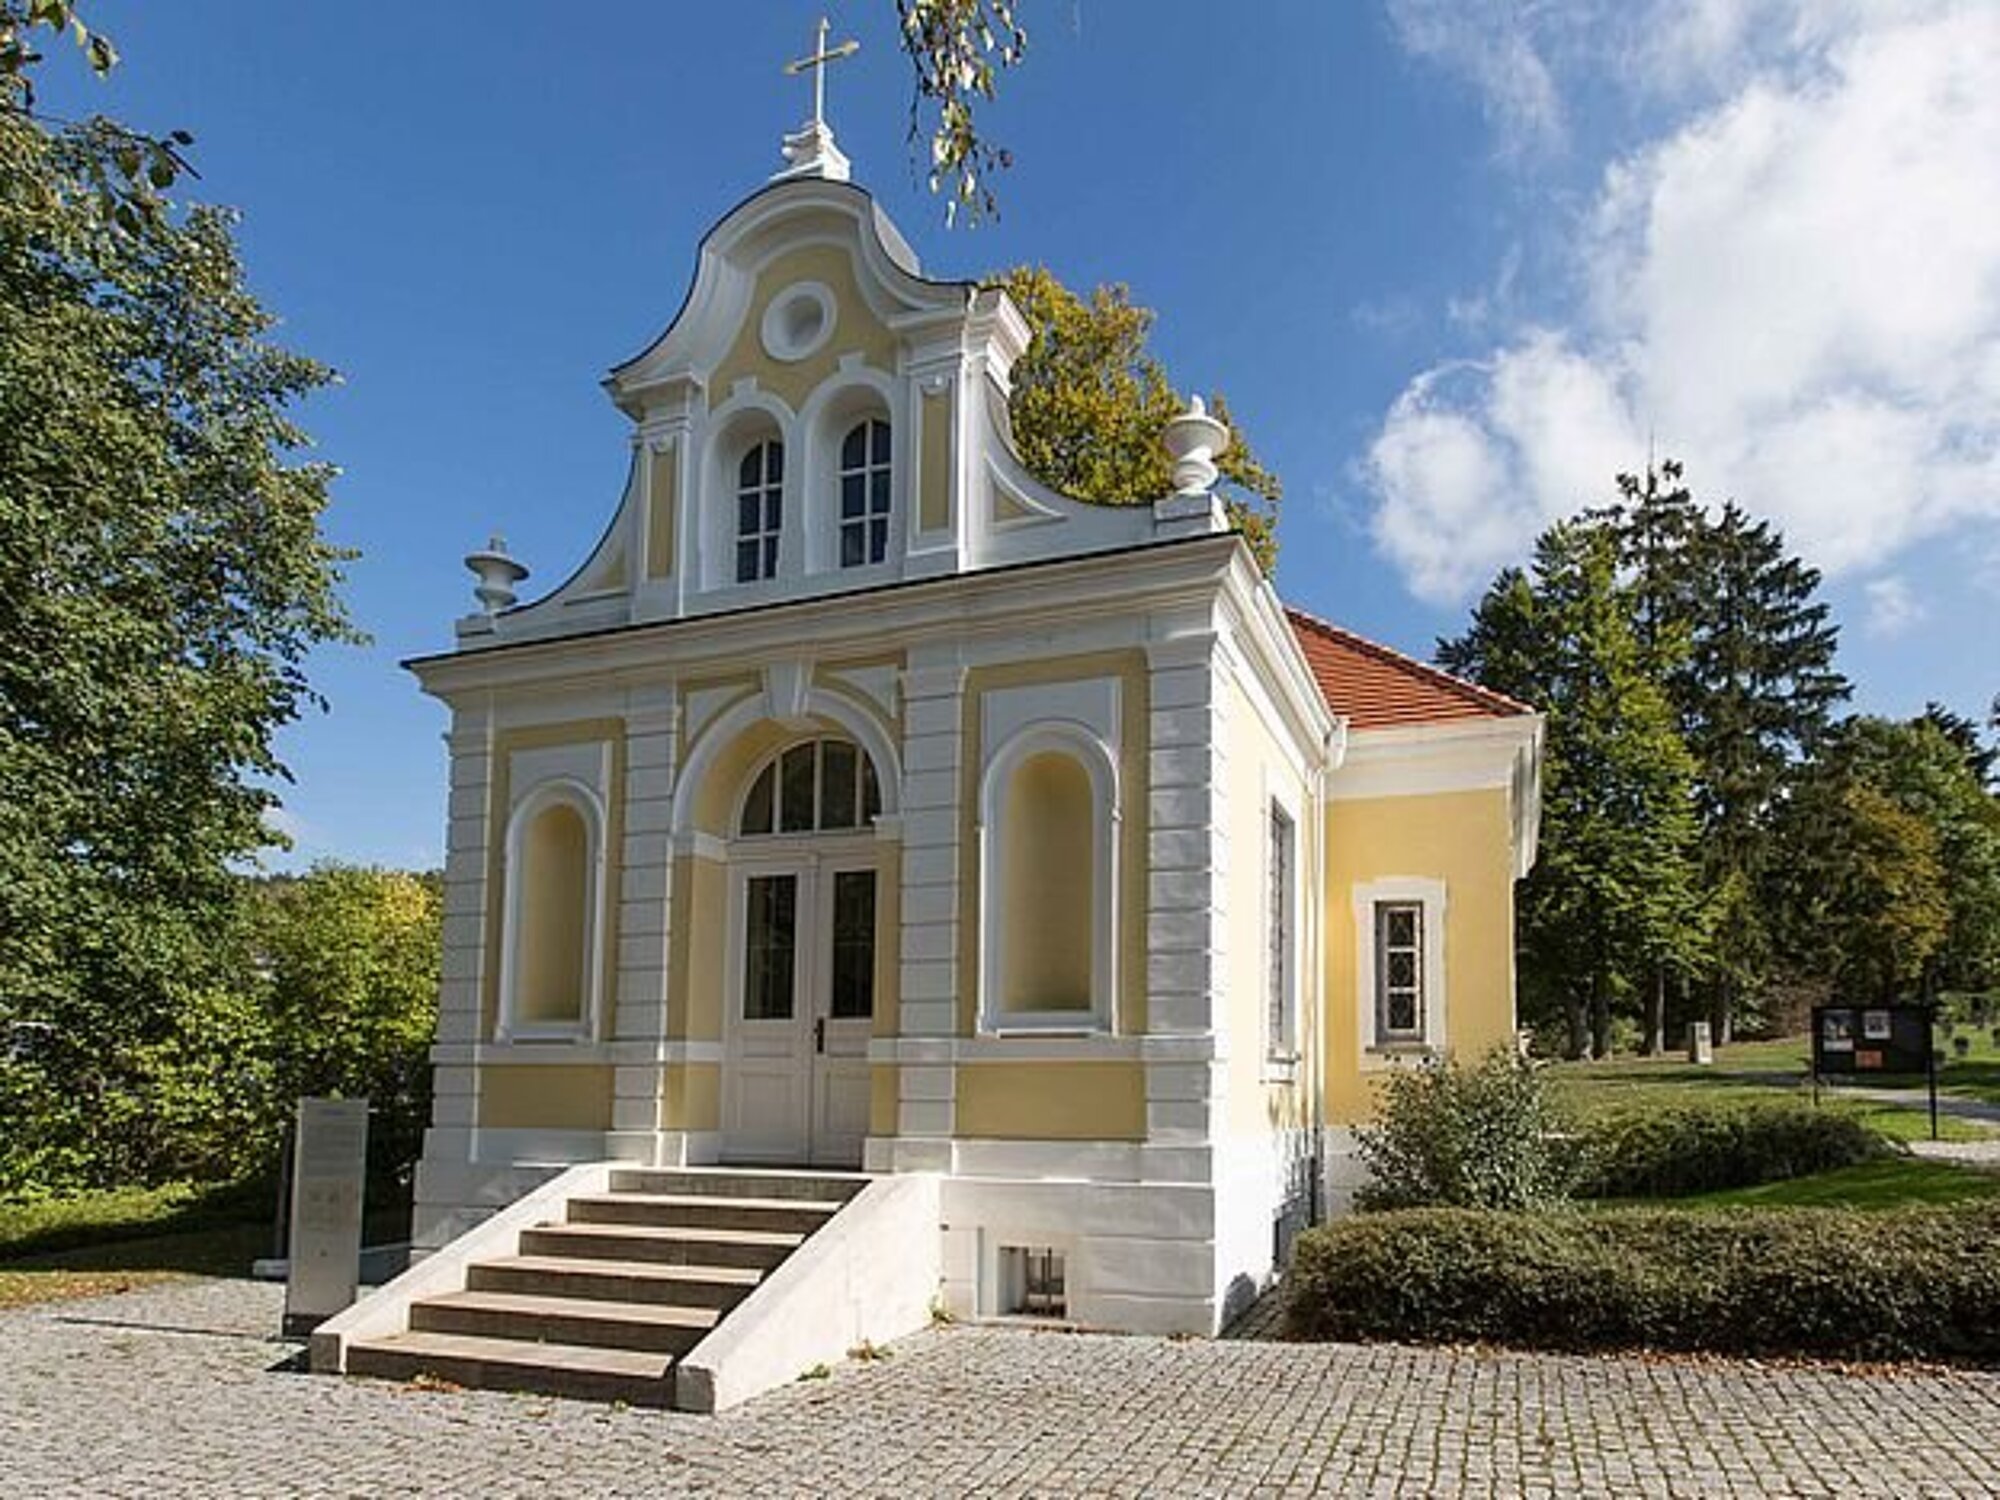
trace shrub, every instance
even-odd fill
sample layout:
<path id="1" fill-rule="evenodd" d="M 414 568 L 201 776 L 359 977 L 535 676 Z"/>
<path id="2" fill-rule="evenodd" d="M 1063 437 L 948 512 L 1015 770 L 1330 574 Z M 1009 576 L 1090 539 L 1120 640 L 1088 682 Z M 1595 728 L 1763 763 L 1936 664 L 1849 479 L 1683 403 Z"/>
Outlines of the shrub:
<path id="1" fill-rule="evenodd" d="M 1583 1135 L 1581 1195 L 1602 1198 L 1672 1198 L 1784 1180 L 1879 1159 L 1894 1152 L 1892 1144 L 1850 1115 L 1788 1101 L 1746 1104 L 1692 1104 L 1610 1113 L 1591 1120 Z"/>
<path id="2" fill-rule="evenodd" d="M 1658 1208 L 1547 1214 L 1430 1210 L 1352 1216 L 1301 1235 L 1287 1280 L 1287 1336 L 1304 1340 L 1476 1341 L 1572 1350 L 1642 1348 L 1860 1359 L 2000 1360 L 2000 1204 L 1868 1213 L 1834 1209 L 1697 1211 Z"/>
<path id="3" fill-rule="evenodd" d="M 1377 1121 L 1357 1130 L 1358 1153 L 1372 1178 L 1357 1194 L 1357 1205 L 1368 1210 L 1429 1206 L 1532 1208 L 1565 1201 L 1574 1173 L 1574 1153 L 1564 1139 L 1566 1124 L 1534 1067 L 1505 1049 L 1497 1049 L 1474 1067 L 1435 1061 L 1384 1078 Z"/>

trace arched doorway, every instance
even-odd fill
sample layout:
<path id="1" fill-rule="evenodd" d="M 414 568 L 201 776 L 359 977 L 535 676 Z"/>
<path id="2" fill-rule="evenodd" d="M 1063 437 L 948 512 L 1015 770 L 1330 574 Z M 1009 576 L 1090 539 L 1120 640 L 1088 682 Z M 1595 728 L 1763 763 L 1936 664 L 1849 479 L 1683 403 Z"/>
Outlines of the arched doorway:
<path id="1" fill-rule="evenodd" d="M 851 739 L 829 734 L 789 743 L 752 768 L 734 810 L 729 838 L 729 934 L 725 972 L 721 1150 L 725 1161 L 855 1166 L 860 1164 L 871 1106 L 868 1042 L 874 1029 L 885 873 L 874 821 L 882 806 L 879 775 L 868 753 Z"/>

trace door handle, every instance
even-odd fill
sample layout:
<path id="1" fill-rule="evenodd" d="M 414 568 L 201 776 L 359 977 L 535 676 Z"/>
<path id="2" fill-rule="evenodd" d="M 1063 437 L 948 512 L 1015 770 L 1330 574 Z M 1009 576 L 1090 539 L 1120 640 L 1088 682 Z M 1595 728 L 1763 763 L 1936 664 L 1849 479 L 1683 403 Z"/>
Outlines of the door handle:
<path id="1" fill-rule="evenodd" d="M 825 1018 L 815 1018 L 814 1027 L 814 1046 L 816 1054 L 823 1054 L 825 1050 Z"/>

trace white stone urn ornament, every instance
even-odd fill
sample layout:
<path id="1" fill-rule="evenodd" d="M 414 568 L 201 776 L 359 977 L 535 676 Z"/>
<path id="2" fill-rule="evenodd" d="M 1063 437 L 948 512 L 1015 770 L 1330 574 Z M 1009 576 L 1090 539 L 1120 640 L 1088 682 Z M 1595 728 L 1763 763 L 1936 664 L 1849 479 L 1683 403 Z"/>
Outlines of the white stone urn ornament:
<path id="1" fill-rule="evenodd" d="M 473 552 L 465 557 L 464 564 L 479 579 L 474 591 L 485 615 L 493 616 L 517 603 L 516 585 L 529 576 L 529 569 L 507 553 L 505 539 L 496 532 L 491 536 L 485 549 Z"/>
<path id="2" fill-rule="evenodd" d="M 1226 425 L 1209 414 L 1201 397 L 1192 397 L 1188 409 L 1170 420 L 1163 429 L 1162 440 L 1172 461 L 1172 478 L 1177 494 L 1201 494 L 1212 490 L 1220 474 L 1214 460 L 1229 448 L 1230 438 Z"/>

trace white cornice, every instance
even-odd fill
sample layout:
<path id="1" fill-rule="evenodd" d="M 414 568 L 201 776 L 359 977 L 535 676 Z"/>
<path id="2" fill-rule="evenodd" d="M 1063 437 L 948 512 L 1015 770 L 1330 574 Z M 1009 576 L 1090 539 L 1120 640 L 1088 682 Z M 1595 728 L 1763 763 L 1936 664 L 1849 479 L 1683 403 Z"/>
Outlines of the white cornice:
<path id="1" fill-rule="evenodd" d="M 803 639 L 824 657 L 902 650 L 932 639 L 1018 634 L 1026 621 L 1041 631 L 1212 599 L 1225 581 L 1238 540 L 1225 535 L 923 580 L 874 591 L 856 591 L 776 603 L 764 607 L 515 643 L 406 661 L 428 693 L 449 700 L 468 691 L 557 683 L 615 685 L 652 681 L 711 664 L 747 667 L 796 653 Z"/>

